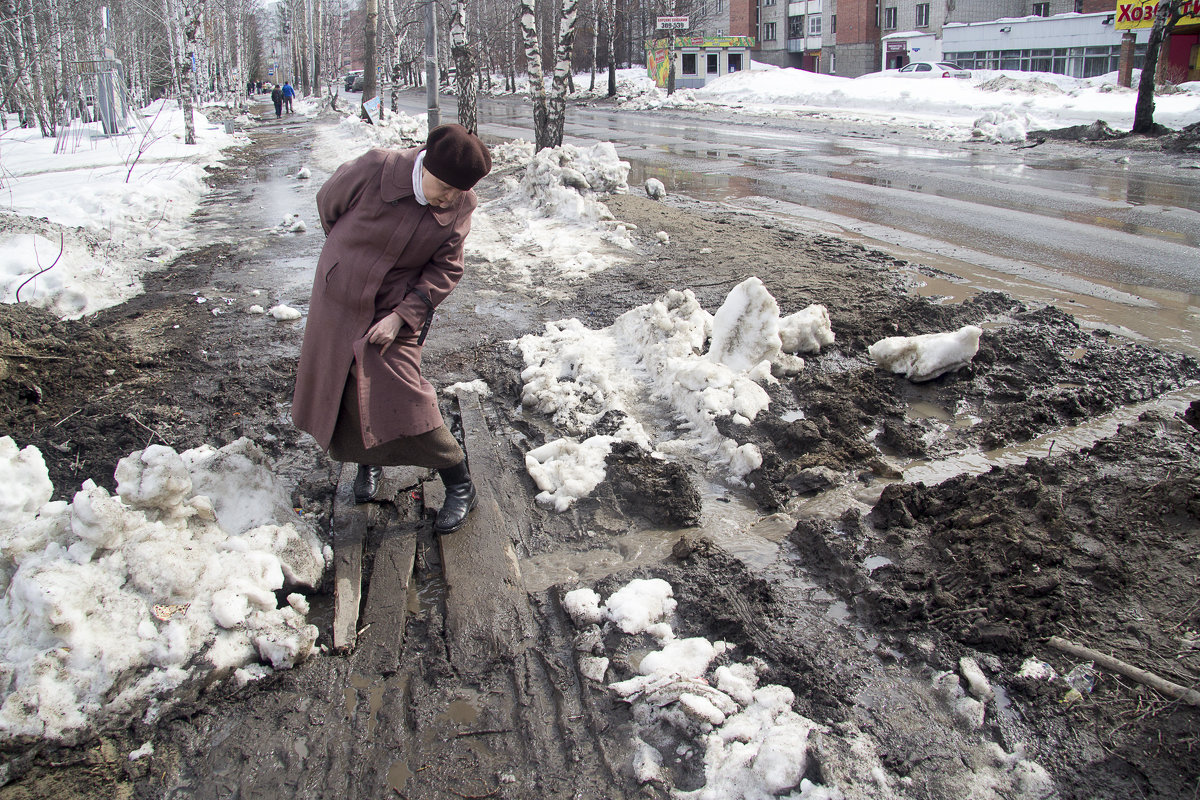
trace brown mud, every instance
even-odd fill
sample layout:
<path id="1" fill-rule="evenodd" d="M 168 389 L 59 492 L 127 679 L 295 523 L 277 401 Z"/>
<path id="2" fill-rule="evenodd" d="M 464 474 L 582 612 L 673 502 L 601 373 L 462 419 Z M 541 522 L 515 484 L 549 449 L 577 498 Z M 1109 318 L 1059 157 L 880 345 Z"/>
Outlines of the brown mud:
<path id="1" fill-rule="evenodd" d="M 513 485 L 513 546 L 522 561 L 584 551 L 631 532 L 665 528 L 677 546 L 663 560 L 621 568 L 591 585 L 603 594 L 634 577 L 664 577 L 676 588 L 678 634 L 727 640 L 767 665 L 764 680 L 793 688 L 800 712 L 838 732 L 857 728 L 875 739 L 897 798 L 962 798 L 948 774 L 963 768 L 942 730 L 897 693 L 890 715 L 862 702 L 876 671 L 914 678 L 974 656 L 1003 694 L 989 706 L 983 735 L 1038 762 L 1051 774 L 1060 798 L 1184 798 L 1200 794 L 1200 710 L 1102 670 L 1089 691 L 1069 696 L 1067 683 L 1014 677 L 1026 658 L 1044 660 L 1064 676 L 1078 663 L 1047 646 L 1051 635 L 1071 639 L 1191 688 L 1200 682 L 1200 436 L 1198 412 L 1151 411 L 1083 449 L 1057 448 L 1023 462 L 932 484 L 896 482 L 907 465 L 1019 444 L 1200 381 L 1196 360 L 1081 327 L 1059 309 L 1026 305 L 993 292 L 950 306 L 909 293 L 923 268 L 850 242 L 677 197 L 658 203 L 631 192 L 608 203 L 617 218 L 637 225 L 638 254 L 517 322 L 469 313 L 499 289 L 468 273 L 430 334 L 425 370 L 436 386 L 483 377 L 494 392 L 484 408 Z M 298 667 L 241 688 L 220 680 L 190 687 L 160 720 L 115 725 L 70 748 L 46 744 L 7 748 L 0 798 L 411 797 L 584 798 L 667 797 L 670 786 L 636 783 L 630 773 L 630 709 L 577 672 L 575 632 L 557 602 L 572 583 L 529 592 L 528 626 L 515 661 L 471 672 L 455 661 L 445 639 L 445 592 L 438 550 L 418 501 L 411 522 L 420 536 L 401 665 L 378 673 L 364 654 L 329 652 L 330 581 L 311 599 L 325 650 Z M 736 284 L 758 275 L 787 313 L 817 302 L 829 308 L 837 341 L 771 390 L 772 404 L 750 427 L 727 426 L 725 434 L 759 445 L 765 462 L 744 487 L 725 487 L 726 499 L 745 498 L 764 516 L 839 487 L 876 487 L 879 499 L 824 518 L 799 514 L 773 572 L 753 569 L 703 536 L 700 482 L 685 469 L 624 449 L 610 456 L 608 481 L 569 512 L 555 515 L 538 506 L 521 457 L 546 437 L 545 423 L 519 409 L 521 361 L 507 342 L 553 319 L 576 316 L 597 328 L 670 289 L 691 289 L 711 312 Z M 241 314 L 215 314 L 194 293 L 237 293 L 240 273 L 265 257 L 261 249 L 215 242 L 147 278 L 146 294 L 81 322 L 64 322 L 23 306 L 0 306 L 0 430 L 43 451 L 59 497 L 68 499 L 86 477 L 110 487 L 117 460 L 155 441 L 182 449 L 249 436 L 262 445 L 294 487 L 293 499 L 328 536 L 334 469 L 310 441 L 290 427 L 286 414 L 301 330 Z M 979 353 L 969 367 L 919 386 L 872 367 L 865 349 L 879 338 L 951 330 L 969 323 L 985 328 Z M 293 162 L 304 132 L 264 127 L 213 182 L 245 197 L 254 174 Z M 811 779 L 834 780 L 841 762 L 832 736 L 815 743 Z M 678 756 L 666 766 L 677 789 L 697 788 L 704 764 Z M 834 598 L 846 607 L 849 624 L 830 631 L 813 597 Z M 617 668 L 647 642 L 608 643 Z M 314 239 L 274 248 L 276 257 L 308 253 L 320 242 Z M 131 762 L 126 754 L 148 740 L 156 753 Z M 813 582 L 804 592 L 779 577 L 780 571 Z"/>

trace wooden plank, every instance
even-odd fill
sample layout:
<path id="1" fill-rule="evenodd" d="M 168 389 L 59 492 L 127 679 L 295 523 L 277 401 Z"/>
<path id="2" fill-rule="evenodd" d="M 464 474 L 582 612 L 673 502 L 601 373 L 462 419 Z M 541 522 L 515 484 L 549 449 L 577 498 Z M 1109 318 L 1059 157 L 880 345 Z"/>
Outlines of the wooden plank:
<path id="1" fill-rule="evenodd" d="M 402 650 L 408 603 L 408 585 L 413 572 L 417 537 L 411 519 L 389 525 L 375 554 L 366 601 L 361 618 L 360 635 L 354 657 L 354 668 L 359 674 L 374 675 L 389 675 L 397 671 Z"/>
<path id="2" fill-rule="evenodd" d="M 389 466 L 384 468 L 376 497 L 376 502 L 391 502 L 399 504 L 406 501 L 400 495 L 418 486 L 429 471 L 427 468 L 411 466 Z"/>
<path id="3" fill-rule="evenodd" d="M 366 507 L 355 502 L 353 495 L 353 484 L 357 469 L 357 464 L 344 463 L 338 480 L 331 520 L 335 568 L 335 608 L 333 624 L 333 644 L 336 651 L 354 647 L 357 632 L 361 593 L 363 543 L 365 539 L 367 522 Z"/>
<path id="4" fill-rule="evenodd" d="M 501 468 L 492 436 L 486 425 L 477 394 L 461 391 L 458 396 L 468 457 L 478 494 L 478 504 L 465 525 L 456 532 L 439 537 L 444 573 L 448 587 L 446 620 L 451 660 L 461 669 L 482 669 L 498 660 L 507 662 L 524 641 L 522 618 L 528 611 L 516 556 L 509 537 L 509 525 L 496 500 L 489 476 L 495 476 Z"/>

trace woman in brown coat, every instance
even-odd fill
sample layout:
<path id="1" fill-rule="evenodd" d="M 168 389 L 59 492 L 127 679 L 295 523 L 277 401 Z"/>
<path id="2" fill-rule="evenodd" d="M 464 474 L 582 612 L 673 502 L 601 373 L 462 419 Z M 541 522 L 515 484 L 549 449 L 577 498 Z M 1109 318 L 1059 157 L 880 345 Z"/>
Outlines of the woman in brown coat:
<path id="1" fill-rule="evenodd" d="M 405 464 L 437 468 L 446 486 L 446 500 L 435 522 L 435 531 L 446 533 L 460 528 L 477 498 L 462 450 L 441 419 L 435 389 L 421 376 L 421 351 L 435 309 L 457 285 L 464 272 L 463 245 L 477 201 L 473 186 L 491 170 L 491 156 L 484 143 L 460 125 L 442 125 L 430 132 L 425 147 L 399 151 L 376 149 L 342 165 L 317 193 L 317 206 L 327 240 L 319 257 L 299 364 L 292 410 L 294 424 L 313 435 L 334 460 L 359 463 L 354 489 L 358 503 L 374 499 L 382 466 Z"/>

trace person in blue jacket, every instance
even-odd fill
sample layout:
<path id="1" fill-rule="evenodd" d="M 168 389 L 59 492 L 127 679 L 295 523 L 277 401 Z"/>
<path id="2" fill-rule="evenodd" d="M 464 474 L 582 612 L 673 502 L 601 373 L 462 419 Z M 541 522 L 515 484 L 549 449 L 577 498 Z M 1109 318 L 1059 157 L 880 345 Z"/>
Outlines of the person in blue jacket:
<path id="1" fill-rule="evenodd" d="M 284 109 L 289 113 L 293 113 L 292 101 L 295 95 L 295 91 L 289 82 L 285 82 L 282 92 L 283 94 Z"/>

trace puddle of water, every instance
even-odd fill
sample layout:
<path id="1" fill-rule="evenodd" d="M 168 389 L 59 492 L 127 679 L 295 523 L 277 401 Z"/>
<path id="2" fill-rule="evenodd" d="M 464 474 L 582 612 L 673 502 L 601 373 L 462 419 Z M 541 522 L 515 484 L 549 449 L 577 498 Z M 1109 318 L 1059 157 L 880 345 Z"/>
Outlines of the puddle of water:
<path id="1" fill-rule="evenodd" d="M 447 586 L 444 578 L 439 574 L 426 576 L 422 581 L 413 580 L 409 581 L 407 593 L 407 612 L 412 615 L 428 616 L 432 612 L 438 609 L 447 593 Z"/>
<path id="2" fill-rule="evenodd" d="M 527 590 L 533 592 L 543 591 L 554 585 L 574 581 L 589 584 L 620 570 L 659 563 L 670 557 L 672 548 L 683 534 L 680 529 L 637 529 L 617 536 L 590 538 L 582 551 L 564 549 L 538 555 L 523 561 L 520 566 Z M 762 518 L 750 501 L 726 495 L 719 486 L 701 487 L 702 500 L 701 527 L 704 536 L 741 560 L 750 568 L 763 568 L 776 560 L 780 544 L 794 527 L 796 519 L 786 514 L 776 514 Z"/>
<path id="3" fill-rule="evenodd" d="M 389 766 L 386 779 L 389 787 L 398 793 L 403 794 L 406 785 L 408 780 L 413 777 L 413 773 L 405 761 L 396 761 Z"/>
<path id="4" fill-rule="evenodd" d="M 472 700 L 465 699 L 456 699 L 450 703 L 446 712 L 444 718 L 458 725 L 470 725 L 476 722 L 479 716 L 479 710 Z"/>
<path id="5" fill-rule="evenodd" d="M 875 555 L 865 559 L 863 565 L 864 569 L 868 572 L 872 572 L 877 569 L 891 565 L 893 562 L 886 557 Z"/>
<path id="6" fill-rule="evenodd" d="M 937 404 L 926 401 L 914 401 L 907 406 L 905 412 L 906 418 L 910 420 L 918 420 L 931 419 L 946 422 L 954 421 L 954 416 L 944 408 Z"/>

